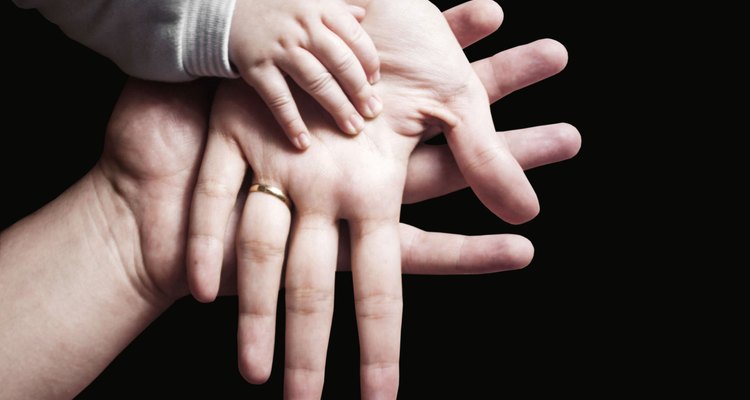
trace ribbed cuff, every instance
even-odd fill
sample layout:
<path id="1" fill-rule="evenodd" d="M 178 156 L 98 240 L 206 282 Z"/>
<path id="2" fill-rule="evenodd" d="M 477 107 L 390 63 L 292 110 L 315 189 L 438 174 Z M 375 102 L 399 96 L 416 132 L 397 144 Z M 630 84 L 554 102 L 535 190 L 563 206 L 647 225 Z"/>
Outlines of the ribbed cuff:
<path id="1" fill-rule="evenodd" d="M 199 77 L 209 76 L 214 77 L 235 78 L 239 75 L 233 70 L 229 58 L 229 37 L 231 22 L 236 0 L 192 0 L 188 6 L 188 13 L 182 33 L 183 40 L 182 53 L 182 58 L 185 71 L 192 76 Z"/>

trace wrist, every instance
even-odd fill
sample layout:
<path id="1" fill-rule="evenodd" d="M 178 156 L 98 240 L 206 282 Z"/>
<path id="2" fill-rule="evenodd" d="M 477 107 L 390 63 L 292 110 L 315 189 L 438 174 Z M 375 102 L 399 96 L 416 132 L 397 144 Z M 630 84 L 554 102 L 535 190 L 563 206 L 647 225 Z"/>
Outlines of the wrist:
<path id="1" fill-rule="evenodd" d="M 183 33 L 183 57 L 186 70 L 190 75 L 198 77 L 206 76 L 228 78 L 236 78 L 237 74 L 232 67 L 229 53 L 231 24 L 235 7 L 235 0 L 214 0 L 212 1 L 191 1 L 186 3 L 188 17 L 185 22 Z M 203 32 L 197 36 L 195 32 Z"/>
<path id="2" fill-rule="evenodd" d="M 138 262 L 140 249 L 137 239 L 136 220 L 103 175 L 100 167 L 96 167 L 82 179 L 40 210 L 19 221 L 2 233 L 0 240 L 0 360 L 0 387 L 12 397 L 34 398 L 73 397 L 98 375 L 128 344 L 170 304 L 149 285 Z"/>
<path id="3" fill-rule="evenodd" d="M 92 194 L 88 210 L 87 217 L 93 232 L 88 238 L 91 250 L 103 253 L 97 256 L 107 258 L 106 266 L 113 269 L 112 273 L 122 278 L 122 284 L 133 294 L 160 313 L 179 297 L 170 290 L 165 290 L 148 271 L 144 258 L 138 218 L 131 205 L 122 194 L 123 190 L 111 174 L 107 174 L 100 161 L 84 178 L 84 183 Z"/>

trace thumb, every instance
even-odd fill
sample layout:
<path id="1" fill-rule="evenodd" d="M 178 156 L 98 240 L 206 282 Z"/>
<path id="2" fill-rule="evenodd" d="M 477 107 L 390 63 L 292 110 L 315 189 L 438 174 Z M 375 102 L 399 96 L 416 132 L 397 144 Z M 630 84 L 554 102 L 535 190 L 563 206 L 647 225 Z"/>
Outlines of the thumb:
<path id="1" fill-rule="evenodd" d="M 539 211 L 539 204 L 535 193 L 523 170 L 511 153 L 504 136 L 496 135 L 486 92 L 476 77 L 472 77 L 472 81 L 466 91 L 466 95 L 452 102 L 450 112 L 456 117 L 447 119 L 442 117 L 447 142 L 466 181 L 484 205 L 505 221 L 514 224 L 524 223 L 535 217 Z"/>

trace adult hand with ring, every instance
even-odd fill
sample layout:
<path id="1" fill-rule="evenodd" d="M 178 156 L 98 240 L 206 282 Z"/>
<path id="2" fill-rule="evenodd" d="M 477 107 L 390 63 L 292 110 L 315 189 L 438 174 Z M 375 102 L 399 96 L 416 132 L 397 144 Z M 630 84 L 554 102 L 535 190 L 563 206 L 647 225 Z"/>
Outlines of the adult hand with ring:
<path id="1" fill-rule="evenodd" d="M 481 108 L 481 95 L 476 93 L 475 77 L 457 94 L 470 93 L 472 100 L 462 103 L 453 98 L 449 107 L 442 108 L 440 99 L 431 98 L 432 89 L 450 87 L 450 72 L 470 75 L 451 43 L 439 35 L 435 42 L 446 44 L 448 49 L 430 48 L 420 62 L 408 63 L 405 69 L 387 54 L 383 54 L 383 94 L 397 107 L 388 109 L 357 138 L 335 138 L 329 135 L 329 124 L 313 104 L 299 96 L 300 108 L 319 145 L 301 155 L 281 141 L 272 120 L 262 113 L 248 111 L 261 109 L 256 96 L 244 87 L 230 83 L 221 86 L 215 99 L 210 135 L 193 204 L 188 260 L 192 291 L 205 301 L 212 298 L 218 285 L 215 266 L 220 265 L 222 236 L 226 231 L 227 217 L 249 164 L 253 167 L 254 181 L 282 189 L 295 205 L 293 218 L 278 199 L 253 193 L 248 197 L 238 231 L 238 289 L 240 296 L 240 369 L 250 382 L 264 382 L 270 370 L 277 295 L 290 226 L 292 230 L 286 267 L 287 328 L 285 389 L 290 395 L 301 394 L 319 395 L 322 389 L 326 347 L 332 312 L 333 287 L 339 219 L 349 222 L 361 349 L 363 394 L 393 396 L 398 386 L 398 364 L 401 296 L 397 222 L 402 195 L 405 183 L 408 160 L 423 135 L 439 118 L 447 127 L 458 126 L 451 108 L 460 103 L 460 113 L 475 110 L 483 122 L 488 111 Z M 436 74 L 430 58 L 458 58 L 446 74 Z M 492 184 L 491 175 L 478 174 L 484 187 Z M 442 26 L 438 23 L 426 31 L 435 36 Z M 428 14 L 432 11 L 421 9 L 409 16 Z M 498 143 L 493 139 L 488 147 L 499 151 Z M 379 13 L 368 10 L 368 18 Z M 478 103 L 478 109 L 467 106 Z"/>

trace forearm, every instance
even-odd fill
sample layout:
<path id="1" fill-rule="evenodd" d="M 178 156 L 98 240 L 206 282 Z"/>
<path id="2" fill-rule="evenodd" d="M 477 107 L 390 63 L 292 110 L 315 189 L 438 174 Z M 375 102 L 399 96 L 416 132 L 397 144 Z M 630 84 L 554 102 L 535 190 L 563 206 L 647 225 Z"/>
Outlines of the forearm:
<path id="1" fill-rule="evenodd" d="M 127 74 L 144 79 L 162 81 L 184 81 L 203 76 L 234 77 L 228 57 L 229 31 L 235 0 L 88 0 L 84 1 L 66 0 L 13 0 L 19 7 L 36 9 L 49 20 L 59 26 L 66 35 L 110 59 Z"/>
<path id="2" fill-rule="evenodd" d="M 72 398 L 94 379 L 128 343 L 169 305 L 139 289 L 138 280 L 129 266 L 138 256 L 136 228 L 132 218 L 96 167 L 92 172 L 52 202 L 0 234 L 0 386 L 4 398 Z"/>

